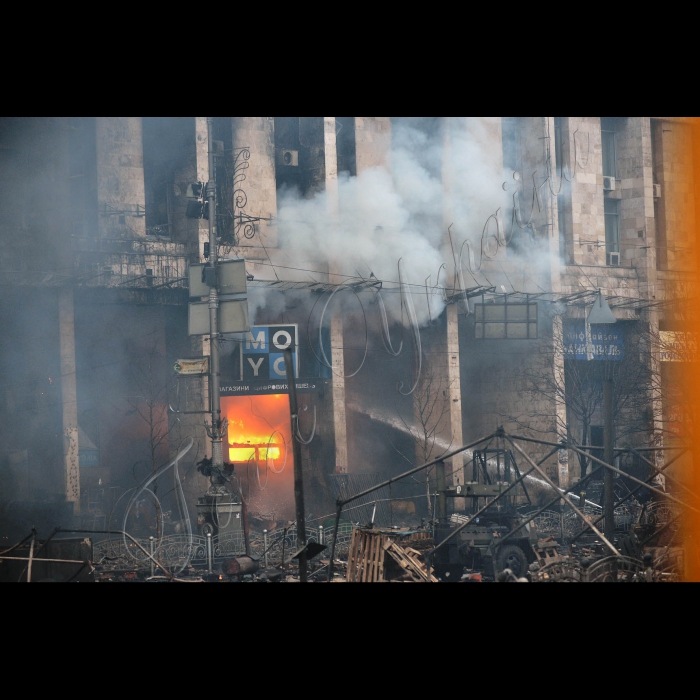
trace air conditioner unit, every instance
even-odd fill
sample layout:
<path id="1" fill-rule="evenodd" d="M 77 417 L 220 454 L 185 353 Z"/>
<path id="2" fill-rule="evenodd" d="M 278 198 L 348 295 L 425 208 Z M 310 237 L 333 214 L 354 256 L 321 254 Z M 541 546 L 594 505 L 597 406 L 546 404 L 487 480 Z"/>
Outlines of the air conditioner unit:
<path id="1" fill-rule="evenodd" d="M 277 164 L 283 166 L 294 167 L 298 167 L 299 163 L 299 152 L 295 150 L 283 149 L 277 149 Z"/>
<path id="2" fill-rule="evenodd" d="M 604 176 L 603 181 L 603 187 L 605 191 L 615 191 L 616 183 L 616 178 L 608 176 Z"/>
<path id="3" fill-rule="evenodd" d="M 619 252 L 608 252 L 607 257 L 607 265 L 610 266 L 619 267 L 621 260 L 621 256 Z"/>
<path id="4" fill-rule="evenodd" d="M 656 200 L 657 199 L 661 198 L 662 194 L 661 184 L 654 184 L 653 187 L 653 196 Z"/>

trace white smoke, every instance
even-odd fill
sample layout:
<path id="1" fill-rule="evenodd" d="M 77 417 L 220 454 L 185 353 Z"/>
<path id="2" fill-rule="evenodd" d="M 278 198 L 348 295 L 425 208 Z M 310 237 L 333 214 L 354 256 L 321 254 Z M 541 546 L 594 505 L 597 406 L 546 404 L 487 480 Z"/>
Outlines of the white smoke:
<path id="1" fill-rule="evenodd" d="M 510 228 L 513 188 L 505 192 L 503 183 L 512 179 L 512 172 L 504 175 L 499 118 L 481 117 L 448 118 L 430 132 L 399 120 L 393 124 L 393 145 L 389 160 L 392 170 L 376 167 L 365 170 L 356 177 L 341 176 L 338 185 L 338 210 L 326 191 L 306 200 L 293 190 L 280 193 L 278 215 L 280 250 L 291 269 L 284 269 L 286 279 L 316 280 L 312 271 L 324 271 L 329 262 L 335 272 L 355 281 L 372 277 L 382 281 L 388 313 L 394 321 L 407 320 L 407 313 L 402 314 L 398 266 L 400 259 L 404 273 L 403 281 L 409 283 L 419 324 L 423 325 L 443 313 L 443 294 L 434 286 L 454 285 L 455 266 L 463 242 L 469 240 L 473 256 L 470 266 L 477 271 L 483 257 L 484 226 L 489 221 L 486 250 L 503 257 L 504 236 Z M 534 263 L 542 259 L 542 247 L 533 245 L 523 254 L 523 268 L 532 271 Z M 469 256 L 464 254 L 465 285 L 486 284 L 486 277 L 468 273 Z M 513 286 L 497 266 L 487 280 L 492 283 L 494 275 L 511 292 Z M 497 244 L 496 214 L 501 245 Z M 452 244 L 446 234 L 451 224 Z"/>
<path id="2" fill-rule="evenodd" d="M 391 171 L 378 167 L 367 169 L 355 177 L 341 177 L 339 181 L 339 208 L 337 216 L 326 192 L 305 200 L 291 191 L 280 196 L 278 231 L 282 249 L 301 269 L 322 270 L 325 262 L 329 260 L 337 272 L 355 278 L 373 276 L 384 283 L 386 307 L 395 321 L 401 318 L 400 297 L 396 292 L 399 279 L 398 264 L 401 259 L 405 282 L 410 283 L 419 324 L 441 315 L 444 306 L 441 293 L 432 292 L 426 295 L 426 287 L 434 287 L 438 282 L 438 274 L 443 263 L 453 264 L 441 248 L 446 234 L 441 164 L 443 147 L 441 130 L 426 133 L 412 126 L 399 124 L 394 128 L 393 147 L 390 155 Z M 493 155 L 494 144 L 486 141 L 483 132 L 463 130 L 453 142 L 453 158 L 464 193 L 478 184 L 477 193 L 488 188 L 483 183 L 486 167 Z M 497 195 L 492 211 L 496 210 L 503 192 L 497 179 L 493 190 Z M 474 208 L 478 217 L 489 204 Z M 468 229 L 471 223 L 467 214 L 463 228 Z M 444 269 L 440 281 L 445 284 Z"/>

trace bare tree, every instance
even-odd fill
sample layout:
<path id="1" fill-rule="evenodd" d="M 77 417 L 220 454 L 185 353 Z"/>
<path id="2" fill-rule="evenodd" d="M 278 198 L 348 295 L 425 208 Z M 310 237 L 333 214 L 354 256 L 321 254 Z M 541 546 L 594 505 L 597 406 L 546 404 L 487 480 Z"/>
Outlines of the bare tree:
<path id="1" fill-rule="evenodd" d="M 414 396 L 414 414 L 412 422 L 406 421 L 397 409 L 397 413 L 407 432 L 414 438 L 416 446 L 415 459 L 411 460 L 392 444 L 395 450 L 413 467 L 417 458 L 419 464 L 427 463 L 439 455 L 449 452 L 452 444 L 452 437 L 448 443 L 442 438 L 449 424 L 450 403 L 449 392 L 450 384 L 446 382 L 434 364 L 424 368 Z M 425 483 L 428 512 L 433 517 L 433 505 L 431 499 L 431 476 L 433 468 L 425 470 Z"/>
<path id="2" fill-rule="evenodd" d="M 602 423 L 601 413 L 603 409 L 603 381 L 613 379 L 613 408 L 617 442 L 634 444 L 642 434 L 646 443 L 650 439 L 653 426 L 654 373 L 649 353 L 650 345 L 648 331 L 626 323 L 624 330 L 624 350 L 620 356 L 597 359 L 575 359 L 570 342 L 563 333 L 543 338 L 533 359 L 520 370 L 520 379 L 526 393 L 531 399 L 522 415 L 507 417 L 520 426 L 535 432 L 542 431 L 543 424 L 553 426 L 557 434 L 585 448 L 591 446 L 591 429 L 595 422 Z M 590 459 L 583 455 L 578 455 L 582 479 L 588 473 Z M 546 416 L 537 410 L 529 407 L 540 405 L 548 407 Z M 565 407 L 565 411 L 556 411 L 557 405 Z"/>
<path id="3" fill-rule="evenodd" d="M 148 467 L 151 473 L 155 473 L 168 459 L 168 441 L 171 431 L 167 404 L 168 384 L 164 371 L 163 356 L 159 349 L 158 345 L 155 341 L 141 357 L 141 361 L 132 371 L 132 377 L 138 394 L 129 398 L 130 414 L 139 416 L 147 432 L 146 445 Z M 163 534 L 163 516 L 161 504 L 158 498 L 158 480 L 153 482 L 152 490 L 155 495 L 156 536 L 159 540 Z"/>

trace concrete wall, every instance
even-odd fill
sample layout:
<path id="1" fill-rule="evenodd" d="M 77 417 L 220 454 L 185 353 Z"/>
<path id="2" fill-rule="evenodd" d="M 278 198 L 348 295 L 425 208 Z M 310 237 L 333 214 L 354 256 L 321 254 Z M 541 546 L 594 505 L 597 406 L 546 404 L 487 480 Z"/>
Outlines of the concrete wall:
<path id="1" fill-rule="evenodd" d="M 357 174 L 368 168 L 380 166 L 390 167 L 391 127 L 390 117 L 355 117 L 355 133 Z"/>
<path id="2" fill-rule="evenodd" d="M 99 224 L 99 235 L 106 238 L 132 238 L 145 236 L 145 198 L 143 164 L 142 126 L 141 117 L 98 117 L 96 121 Z"/>
<path id="3" fill-rule="evenodd" d="M 602 142 L 599 117 L 569 117 L 569 132 L 572 145 L 575 139 L 576 159 L 576 173 L 571 189 L 571 196 L 573 259 L 578 265 L 605 265 L 605 229 L 602 164 Z"/>
<path id="4" fill-rule="evenodd" d="M 275 175 L 274 117 L 233 117 L 232 121 L 233 135 L 233 165 L 236 181 L 231 205 L 235 215 L 246 214 L 252 217 L 271 219 L 277 216 L 277 197 Z M 239 234 L 239 254 L 247 259 L 267 260 L 263 246 L 269 249 L 277 247 L 277 231 L 274 221 L 261 221 L 254 224 L 254 230 L 243 228 Z M 274 278 L 273 270 L 269 270 L 269 274 Z"/>

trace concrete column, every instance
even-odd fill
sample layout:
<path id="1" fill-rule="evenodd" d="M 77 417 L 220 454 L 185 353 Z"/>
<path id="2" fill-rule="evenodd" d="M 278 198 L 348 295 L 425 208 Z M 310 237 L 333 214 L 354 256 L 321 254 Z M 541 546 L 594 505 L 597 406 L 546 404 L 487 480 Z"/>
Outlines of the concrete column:
<path id="1" fill-rule="evenodd" d="M 342 316 L 338 313 L 332 316 L 330 328 L 331 355 L 334 368 L 332 379 L 332 403 L 335 449 L 335 473 L 348 473 L 348 458 L 347 435 L 344 354 L 344 338 Z M 336 133 L 336 117 L 324 117 L 325 184 L 329 214 L 336 217 L 339 212 L 339 200 Z M 329 261 L 329 280 L 331 284 L 340 284 L 343 280 L 335 274 L 337 270 L 335 261 Z"/>
<path id="2" fill-rule="evenodd" d="M 73 288 L 62 288 L 59 293 L 58 307 L 59 319 L 59 340 L 61 384 L 62 417 L 64 444 L 64 485 L 66 501 L 74 503 L 74 514 L 80 514 L 80 476 L 78 450 L 78 422 L 75 344 Z"/>
<path id="3" fill-rule="evenodd" d="M 196 178 L 198 182 L 206 183 L 209 179 L 208 152 L 208 142 L 207 117 L 195 117 L 195 139 L 196 161 Z M 192 220 L 196 221 L 197 231 L 199 260 L 204 262 L 203 252 L 204 248 L 204 244 L 209 242 L 209 232 L 208 221 L 204 219 Z"/>
<path id="4" fill-rule="evenodd" d="M 590 265 L 605 266 L 605 231 L 602 154 L 602 140 L 600 126 L 600 117 L 569 117 L 570 149 L 574 149 L 577 161 L 574 180 L 571 184 L 571 206 L 573 241 L 573 260 L 580 265 Z M 576 162 L 572 151 L 571 162 Z"/>
<path id="5" fill-rule="evenodd" d="M 450 304 L 447 308 L 447 372 L 450 424 L 450 432 L 453 448 L 463 445 L 461 386 L 458 307 Z M 464 483 L 464 468 L 465 454 L 462 453 L 445 462 L 452 474 L 450 483 L 456 485 Z"/>
<path id="6" fill-rule="evenodd" d="M 462 445 L 463 434 L 462 415 L 458 307 L 453 304 L 446 308 L 446 324 L 443 338 L 435 338 L 432 344 L 433 354 L 426 352 L 424 360 L 426 376 L 444 376 L 442 391 L 447 392 L 441 397 L 449 405 L 443 406 L 448 418 L 440 436 L 444 446 L 449 444 L 452 450 Z M 443 132 L 443 222 L 445 231 L 453 223 L 455 214 L 454 197 L 459 188 L 452 153 L 454 130 L 465 126 L 448 117 L 443 119 L 442 126 Z M 448 483 L 455 484 L 464 483 L 464 465 L 465 455 L 462 453 L 445 462 L 448 475 Z M 455 507 L 464 508 L 463 499 L 456 499 Z M 416 402 L 421 399 L 417 395 Z"/>
<path id="7" fill-rule="evenodd" d="M 358 175 L 364 170 L 371 167 L 390 167 L 391 135 L 391 126 L 390 117 L 355 117 L 356 166 Z"/>
<path id="8" fill-rule="evenodd" d="M 274 117 L 233 117 L 233 166 L 236 178 L 231 207 L 235 215 L 245 214 L 266 219 L 274 218 L 277 214 L 276 169 L 276 159 L 274 135 Z M 268 260 L 263 246 L 268 249 L 278 247 L 276 222 L 260 221 L 250 230 L 243 228 L 239 231 L 239 254 L 247 259 Z M 270 270 L 271 280 L 275 274 Z"/>
<path id="9" fill-rule="evenodd" d="M 146 236 L 145 219 L 145 192 L 143 162 L 142 122 L 140 117 L 96 117 L 97 180 L 98 202 L 98 227 L 100 236 L 107 238 L 137 238 Z"/>

